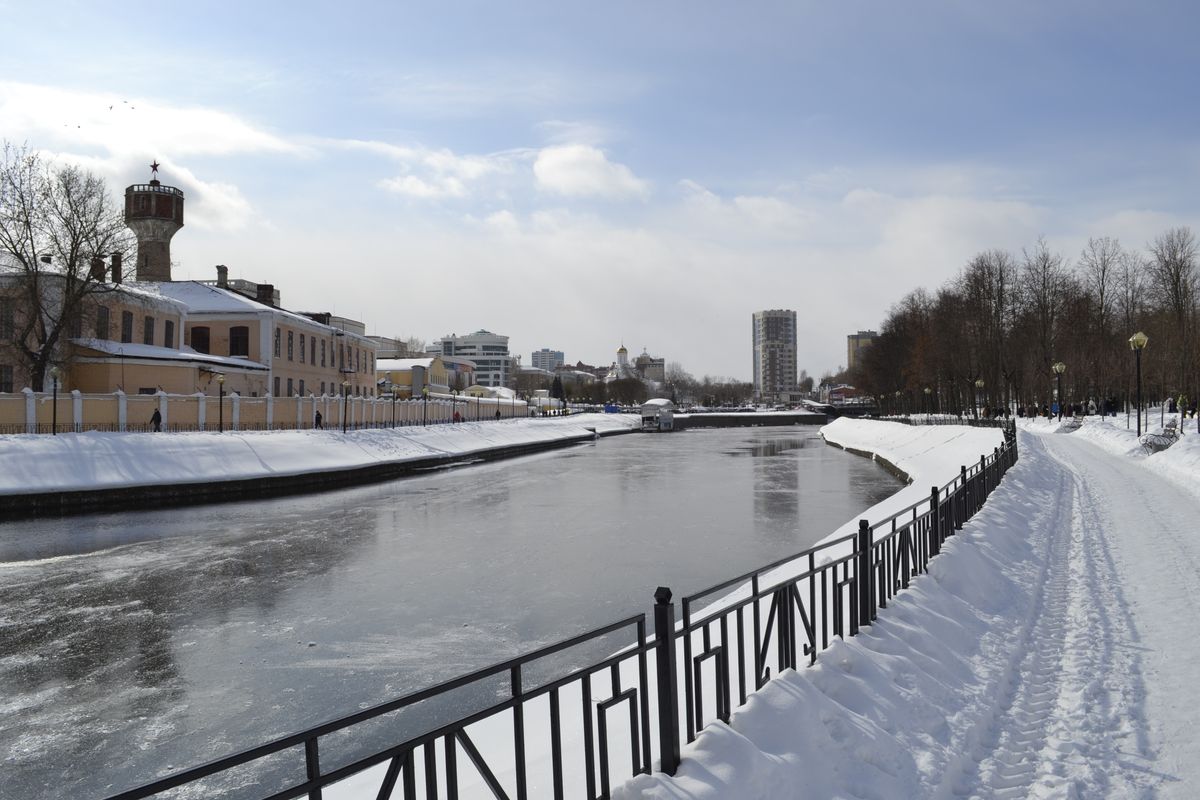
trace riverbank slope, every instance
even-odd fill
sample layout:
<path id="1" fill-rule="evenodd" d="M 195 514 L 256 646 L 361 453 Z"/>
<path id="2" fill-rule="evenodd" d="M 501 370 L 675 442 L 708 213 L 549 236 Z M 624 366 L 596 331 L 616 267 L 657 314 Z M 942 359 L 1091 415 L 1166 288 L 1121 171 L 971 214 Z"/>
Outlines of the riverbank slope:
<path id="1" fill-rule="evenodd" d="M 109 507 L 127 508 L 165 501 L 198 502 L 329 488 L 395 477 L 410 471 L 434 468 L 465 459 L 481 459 L 513 455 L 638 429 L 639 417 L 627 415 L 583 414 L 570 416 L 360 430 L 343 433 L 334 429 L 257 432 L 149 433 L 91 432 L 53 436 L 0 435 L 0 460 L 13 467 L 0 472 L 0 518 L 41 511 L 48 513 Z"/>

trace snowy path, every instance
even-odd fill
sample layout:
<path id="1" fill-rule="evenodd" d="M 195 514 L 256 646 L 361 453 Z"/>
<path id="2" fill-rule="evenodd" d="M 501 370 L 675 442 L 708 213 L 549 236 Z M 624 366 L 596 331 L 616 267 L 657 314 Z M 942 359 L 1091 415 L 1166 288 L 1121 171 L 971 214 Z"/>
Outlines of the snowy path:
<path id="1" fill-rule="evenodd" d="M 946 552 L 862 634 L 830 648 L 813 667 L 779 676 L 734 714 L 731 726 L 711 725 L 686 752 L 677 776 L 641 776 L 620 789 L 619 798 L 766 799 L 797 797 L 926 798 L 1200 798 L 1200 718 L 1195 701 L 1200 672 L 1200 475 L 1190 468 L 1196 487 L 1178 479 L 1181 464 L 1200 463 L 1200 437 L 1177 445 L 1168 460 L 1129 452 L 1133 437 L 1099 422 L 1090 436 L 1020 433 L 1021 459 L 977 517 L 947 543 Z M 1093 442 L 1108 436 L 1107 450 Z"/>
<path id="2" fill-rule="evenodd" d="M 1074 590 L 1077 613 L 1086 612 L 1096 640 L 1079 642 L 1080 653 L 1103 659 L 1097 664 L 1082 663 L 1078 668 L 1081 678 L 1093 677 L 1086 689 L 1103 680 L 1099 698 L 1117 701 L 1110 708 L 1128 707 L 1129 716 L 1112 718 L 1110 731 L 1115 742 L 1121 732 L 1142 725 L 1143 738 L 1110 753 L 1118 761 L 1153 748 L 1155 761 L 1146 773 L 1137 774 L 1135 763 L 1123 762 L 1121 772 L 1134 784 L 1141 782 L 1156 788 L 1158 797 L 1197 797 L 1200 787 L 1183 776 L 1195 776 L 1200 755 L 1196 725 L 1198 716 L 1193 700 L 1200 676 L 1200 507 L 1195 494 L 1148 471 L 1136 461 L 1106 454 L 1090 443 L 1067 436 L 1042 436 L 1048 451 L 1072 477 L 1077 500 L 1072 538 L 1086 546 L 1082 561 L 1093 571 Z M 1123 696 L 1112 697 L 1117 688 Z"/>
<path id="3" fill-rule="evenodd" d="M 1047 447 L 1047 481 L 1057 481 L 1059 502 L 1043 520 L 1046 552 L 1041 576 L 1034 586 L 1033 612 L 1019 638 L 1012 674 L 1004 684 L 994 716 L 988 722 L 974 754 L 979 763 L 956 781 L 952 794 L 983 798 L 1068 797 L 1138 797 L 1155 782 L 1146 770 L 1147 751 L 1141 712 L 1144 690 L 1140 668 L 1142 645 L 1122 584 L 1125 577 L 1114 561 L 1113 546 L 1127 546 L 1129 502 L 1109 503 L 1110 496 L 1125 496 L 1116 481 L 1150 491 L 1178 491 L 1160 484 L 1134 464 L 1126 464 L 1125 474 L 1105 474 L 1103 481 L 1096 478 L 1097 467 L 1113 467 L 1114 457 L 1061 435 L 1028 442 L 1027 448 Z"/>

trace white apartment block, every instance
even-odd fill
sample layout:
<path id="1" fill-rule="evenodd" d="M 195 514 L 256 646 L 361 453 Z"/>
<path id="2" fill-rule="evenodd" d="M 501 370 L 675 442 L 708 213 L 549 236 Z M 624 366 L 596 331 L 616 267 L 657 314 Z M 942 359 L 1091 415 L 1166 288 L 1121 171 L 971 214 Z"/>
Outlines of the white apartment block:
<path id="1" fill-rule="evenodd" d="M 531 363 L 532 367 L 552 372 L 565 364 L 564 352 L 545 348 L 532 352 Z"/>
<path id="2" fill-rule="evenodd" d="M 791 310 L 766 310 L 752 313 L 753 355 L 753 385 L 756 398 L 766 402 L 773 402 L 795 389 L 797 381 L 796 326 L 796 312 Z"/>

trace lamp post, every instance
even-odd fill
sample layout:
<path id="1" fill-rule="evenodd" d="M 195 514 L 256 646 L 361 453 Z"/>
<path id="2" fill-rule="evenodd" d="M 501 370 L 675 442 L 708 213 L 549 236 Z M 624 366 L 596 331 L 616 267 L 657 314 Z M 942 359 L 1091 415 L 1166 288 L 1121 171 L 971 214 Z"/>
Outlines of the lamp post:
<path id="1" fill-rule="evenodd" d="M 458 414 L 457 409 L 457 397 L 459 394 L 459 390 L 455 389 L 451 389 L 452 399 L 452 421 L 461 421 L 461 417 L 455 418 Z"/>
<path id="2" fill-rule="evenodd" d="M 1149 337 L 1141 331 L 1137 331 L 1129 340 L 1130 347 L 1135 353 L 1137 390 L 1137 434 L 1140 439 L 1141 433 L 1141 416 L 1142 394 L 1141 363 L 1141 353 L 1148 343 Z"/>
<path id="3" fill-rule="evenodd" d="M 422 425 L 427 426 L 427 413 L 428 397 L 429 391 L 427 386 L 422 388 L 423 406 Z"/>
<path id="4" fill-rule="evenodd" d="M 342 384 L 343 394 L 343 434 L 347 433 L 348 421 L 348 402 L 350 383 L 348 380 L 344 380 Z"/>
<path id="5" fill-rule="evenodd" d="M 57 435 L 57 396 L 60 371 L 57 366 L 50 366 L 49 373 L 51 379 L 53 396 L 52 403 L 52 435 Z"/>
<path id="6" fill-rule="evenodd" d="M 925 400 L 924 404 L 925 412 L 928 416 L 932 411 L 932 406 L 931 399 L 932 389 L 926 385 L 923 390 Z"/>
<path id="7" fill-rule="evenodd" d="M 1062 381 L 1062 376 L 1067 366 L 1061 361 L 1053 364 L 1051 368 L 1057 379 L 1057 390 L 1058 420 L 1061 421 L 1063 416 L 1063 404 Z"/>
<path id="8" fill-rule="evenodd" d="M 984 379 L 980 378 L 974 382 L 975 389 L 974 414 L 975 418 L 979 420 L 979 398 L 985 386 Z"/>
<path id="9" fill-rule="evenodd" d="M 218 407 L 219 425 L 219 433 L 223 433 L 223 404 L 225 375 L 222 373 L 218 373 L 216 377 L 219 387 L 219 403 Z"/>
<path id="10" fill-rule="evenodd" d="M 391 392 L 392 406 L 392 428 L 396 428 L 396 415 L 397 389 L 393 384 Z"/>

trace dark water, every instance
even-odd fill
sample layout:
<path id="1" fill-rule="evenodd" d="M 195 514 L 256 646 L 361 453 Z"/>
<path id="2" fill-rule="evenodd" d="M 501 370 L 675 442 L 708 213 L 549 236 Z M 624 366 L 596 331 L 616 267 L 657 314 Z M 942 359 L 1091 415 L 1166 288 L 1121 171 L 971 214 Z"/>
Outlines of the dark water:
<path id="1" fill-rule="evenodd" d="M 873 463 L 826 446 L 811 428 L 715 430 L 617 437 L 564 451 L 446 471 L 365 488 L 275 500 L 14 523 L 0 528 L 0 798 L 96 797 L 144 782 L 169 767 L 189 766 L 329 719 L 648 608 L 658 584 L 686 594 L 804 548 L 899 486 Z"/>

